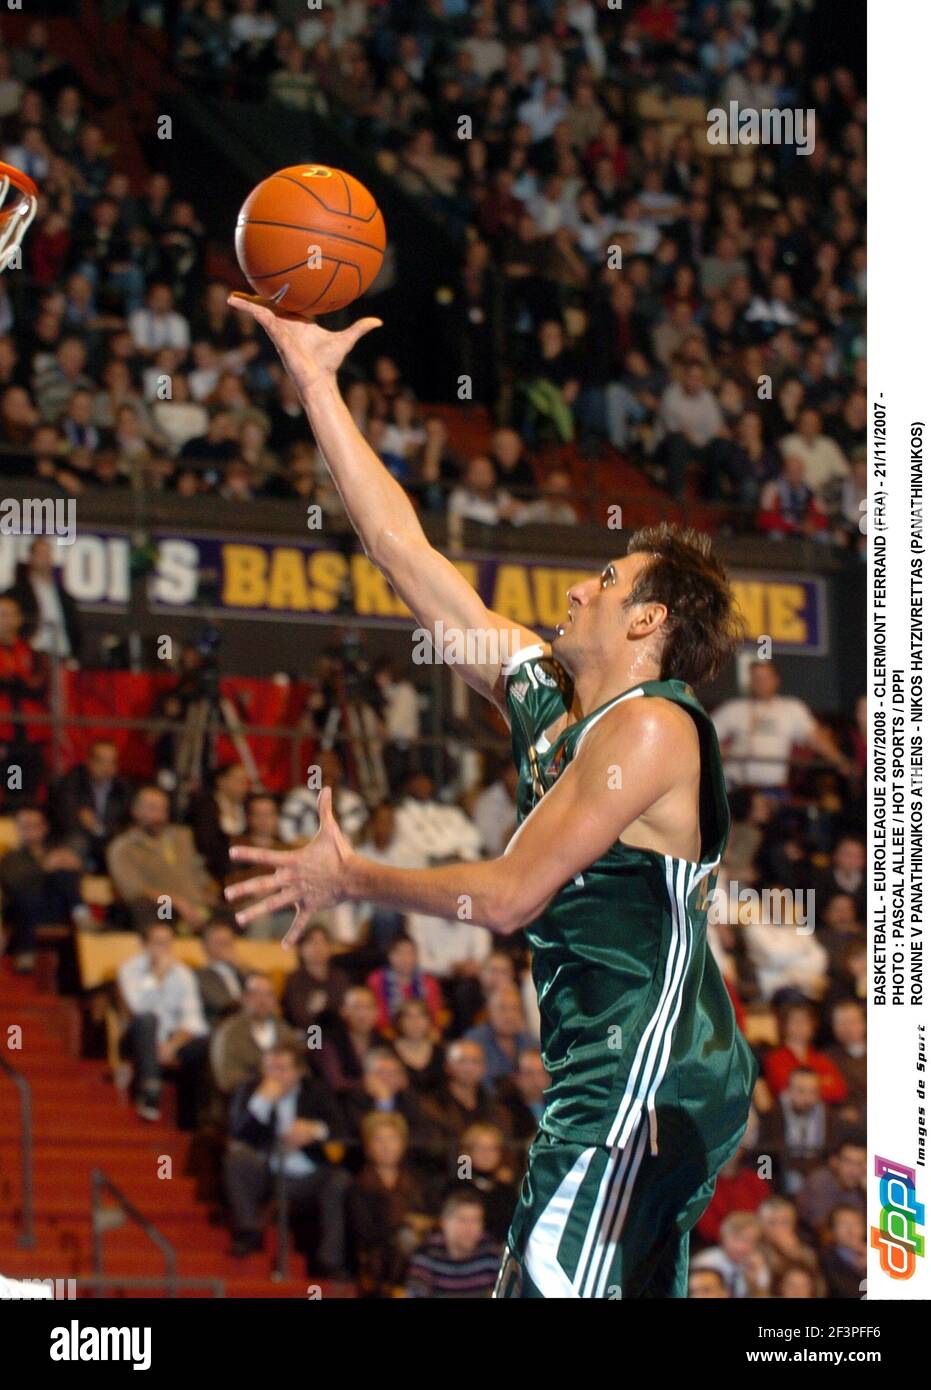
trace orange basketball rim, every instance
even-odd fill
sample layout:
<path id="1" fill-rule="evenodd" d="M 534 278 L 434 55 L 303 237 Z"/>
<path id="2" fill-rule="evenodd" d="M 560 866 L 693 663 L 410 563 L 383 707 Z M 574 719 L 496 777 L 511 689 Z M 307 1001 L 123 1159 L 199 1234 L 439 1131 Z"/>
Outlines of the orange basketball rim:
<path id="1" fill-rule="evenodd" d="M 0 162 L 0 271 L 4 270 L 12 259 L 36 213 L 38 202 L 38 188 L 30 177 L 11 165 Z"/>

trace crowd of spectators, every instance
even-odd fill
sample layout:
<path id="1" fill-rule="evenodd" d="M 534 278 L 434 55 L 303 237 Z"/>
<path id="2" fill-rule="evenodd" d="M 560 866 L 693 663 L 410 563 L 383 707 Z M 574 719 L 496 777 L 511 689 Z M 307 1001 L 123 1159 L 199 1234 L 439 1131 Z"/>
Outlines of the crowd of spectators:
<path id="1" fill-rule="evenodd" d="M 453 301 L 450 394 L 464 372 L 499 428 L 483 457 L 460 457 L 445 418 L 418 401 L 391 353 L 390 324 L 370 376 L 347 376 L 350 408 L 370 443 L 423 508 L 493 524 L 569 524 L 588 514 L 589 492 L 547 445 L 613 446 L 677 498 L 697 494 L 726 505 L 733 525 L 861 549 L 865 417 L 864 100 L 851 73 L 808 51 L 804 6 L 653 1 L 621 10 L 580 1 L 413 5 L 349 3 L 308 11 L 294 0 L 190 0 L 173 27 L 179 71 L 242 97 L 318 110 L 455 233 L 463 251 L 452 285 L 436 284 Z M 25 242 L 23 267 L 34 291 L 17 305 L 16 334 L 5 284 L 0 284 L 0 445 L 9 459 L 67 493 L 126 486 L 243 501 L 264 496 L 318 502 L 328 518 L 340 514 L 291 384 L 255 323 L 226 306 L 229 284 L 205 276 L 211 248 L 197 205 L 177 195 L 164 172 L 133 182 L 121 171 L 75 75 L 50 53 L 42 22 L 32 23 L 25 46 L 1 53 L 0 124 L 3 158 L 31 173 L 41 188 L 39 215 Z M 733 101 L 756 111 L 770 107 L 814 112 L 814 147 L 708 144 L 707 110 Z"/>
<path id="2" fill-rule="evenodd" d="M 858 543 L 865 416 L 865 102 L 852 73 L 813 51 L 807 40 L 808 6 L 651 0 L 621 9 L 579 0 L 413 6 L 352 4 L 307 15 L 286 0 L 264 6 L 245 0 L 224 10 L 198 2 L 185 10 L 176 47 L 182 66 L 238 95 L 320 112 L 458 235 L 464 252 L 454 288 L 459 366 L 473 377 L 473 392 L 532 447 L 542 439 L 609 441 L 681 497 L 690 472 L 707 498 L 727 501 L 770 536 L 801 535 Z M 735 102 L 741 110 L 814 112 L 815 146 L 801 155 L 795 145 L 716 147 L 708 144 L 708 111 Z"/>

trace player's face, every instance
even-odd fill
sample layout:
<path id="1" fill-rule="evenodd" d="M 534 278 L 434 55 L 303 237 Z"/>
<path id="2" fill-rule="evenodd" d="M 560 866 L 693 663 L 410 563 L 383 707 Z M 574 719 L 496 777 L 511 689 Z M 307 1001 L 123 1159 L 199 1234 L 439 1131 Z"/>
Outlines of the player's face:
<path id="1" fill-rule="evenodd" d="M 598 575 L 573 586 L 568 592 L 569 609 L 566 621 L 558 626 L 552 646 L 554 653 L 567 668 L 577 674 L 582 665 L 594 662 L 616 653 L 618 641 L 625 634 L 624 606 L 642 569 L 649 561 L 649 557 L 639 554 L 612 561 Z"/>

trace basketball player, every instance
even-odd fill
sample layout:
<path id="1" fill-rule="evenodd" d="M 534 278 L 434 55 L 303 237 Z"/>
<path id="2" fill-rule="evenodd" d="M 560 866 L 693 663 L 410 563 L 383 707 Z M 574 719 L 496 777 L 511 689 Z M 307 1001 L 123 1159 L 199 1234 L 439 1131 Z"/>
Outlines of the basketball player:
<path id="1" fill-rule="evenodd" d="M 509 646 L 506 658 L 464 668 L 460 674 L 508 718 L 519 773 L 517 834 L 497 859 L 418 870 L 387 867 L 356 854 L 334 820 L 328 788 L 320 796 L 321 831 L 294 853 L 234 848 L 234 859 L 266 865 L 270 873 L 227 889 L 228 899 L 261 898 L 237 915 L 240 922 L 294 903 L 297 913 L 286 941 L 295 942 L 315 911 L 346 901 L 372 901 L 393 910 L 469 920 L 503 934 L 527 930 L 540 1009 L 543 1059 L 551 1080 L 495 1294 L 500 1297 L 685 1297 L 688 1233 L 711 1198 L 716 1172 L 736 1150 L 746 1123 L 755 1066 L 706 941 L 707 903 L 730 824 L 714 726 L 690 688 L 714 675 L 740 635 L 732 594 L 706 537 L 663 525 L 634 535 L 626 553 L 568 591 L 568 616 L 551 645 L 491 611 L 455 567 L 428 543 L 409 499 L 359 434 L 339 393 L 336 372 L 348 350 L 379 321 L 368 318 L 339 333 L 279 316 L 259 302 L 235 296 L 232 301 L 264 325 L 300 392 L 310 425 L 366 552 L 427 631 L 481 633 Z"/>

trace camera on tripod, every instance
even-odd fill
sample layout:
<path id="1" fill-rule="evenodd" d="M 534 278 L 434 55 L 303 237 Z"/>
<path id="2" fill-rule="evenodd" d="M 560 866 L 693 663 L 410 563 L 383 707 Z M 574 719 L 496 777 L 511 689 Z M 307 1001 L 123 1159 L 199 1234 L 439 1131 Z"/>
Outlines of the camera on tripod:
<path id="1" fill-rule="evenodd" d="M 184 709 L 183 724 L 177 740 L 174 762 L 174 781 L 179 808 L 184 808 L 192 790 L 203 786 L 217 767 L 217 741 L 222 733 L 229 738 L 250 775 L 254 789 L 261 790 L 262 783 L 258 768 L 242 729 L 242 721 L 232 699 L 221 694 L 219 656 L 223 634 L 216 626 L 206 625 L 192 643 L 187 643 L 182 656 L 182 672 L 175 692 Z"/>
<path id="2" fill-rule="evenodd" d="M 219 655 L 223 637 L 222 632 L 213 624 L 204 627 L 191 645 L 201 659 L 197 666 L 191 673 L 192 677 L 190 693 L 193 698 L 203 698 L 215 700 L 219 697 Z"/>

